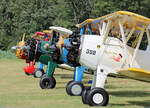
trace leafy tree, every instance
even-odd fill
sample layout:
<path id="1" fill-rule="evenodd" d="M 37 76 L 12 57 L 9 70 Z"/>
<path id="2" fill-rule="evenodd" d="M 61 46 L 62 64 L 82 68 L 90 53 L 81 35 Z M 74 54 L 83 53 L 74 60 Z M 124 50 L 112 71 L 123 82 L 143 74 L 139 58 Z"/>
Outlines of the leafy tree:
<path id="1" fill-rule="evenodd" d="M 89 18 L 96 18 L 116 11 L 123 10 L 134 12 L 143 15 L 147 17 L 150 17 L 150 4 L 149 0 L 0 0 L 0 49 L 5 50 L 9 49 L 11 46 L 15 45 L 19 38 L 22 37 L 22 34 L 25 33 L 28 35 L 37 31 L 41 31 L 48 28 L 53 25 L 57 26 L 61 26 L 72 30 L 76 29 L 75 25 Z"/>

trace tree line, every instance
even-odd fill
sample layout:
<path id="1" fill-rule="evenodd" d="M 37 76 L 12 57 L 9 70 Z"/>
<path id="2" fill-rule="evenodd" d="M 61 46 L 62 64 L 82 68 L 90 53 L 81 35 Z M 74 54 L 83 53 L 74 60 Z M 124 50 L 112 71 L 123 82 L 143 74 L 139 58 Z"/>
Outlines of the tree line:
<path id="1" fill-rule="evenodd" d="M 89 18 L 94 18 L 102 16 L 116 11 L 123 10 L 134 12 L 150 18 L 150 4 L 149 0 L 0 0 L 0 49 L 2 50 L 6 50 L 10 48 L 12 47 L 10 46 L 16 45 L 17 41 L 22 37 L 23 33 L 26 33 L 28 35 L 37 31 L 41 31 L 50 28 L 48 27 L 54 25 L 57 26 L 61 26 L 69 29 L 74 30 L 76 29 L 75 25 Z"/>

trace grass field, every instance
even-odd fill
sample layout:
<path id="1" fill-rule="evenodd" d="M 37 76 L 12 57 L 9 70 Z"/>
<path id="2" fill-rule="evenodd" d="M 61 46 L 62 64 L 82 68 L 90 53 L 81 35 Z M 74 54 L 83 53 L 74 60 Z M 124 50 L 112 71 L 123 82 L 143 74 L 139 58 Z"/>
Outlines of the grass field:
<path id="1" fill-rule="evenodd" d="M 10 60 L 6 59 L 0 59 L 0 108 L 88 108 L 89 106 L 82 104 L 81 97 L 77 97 L 69 96 L 66 94 L 65 87 L 68 81 L 72 80 L 73 76 L 73 72 L 59 69 L 56 69 L 55 76 L 57 83 L 56 88 L 49 90 L 41 90 L 39 86 L 39 79 L 35 78 L 31 76 L 27 76 L 24 74 L 23 67 L 27 65 L 28 64 L 25 64 L 23 60 L 19 60 L 13 59 Z M 150 84 L 148 83 L 132 80 L 128 79 L 116 78 L 108 78 L 107 83 L 105 87 L 108 92 L 110 95 L 110 100 L 108 106 L 105 108 L 150 108 Z M 87 81 L 93 76 L 89 75 L 84 75 L 84 79 L 83 82 L 86 86 L 87 85 Z"/>

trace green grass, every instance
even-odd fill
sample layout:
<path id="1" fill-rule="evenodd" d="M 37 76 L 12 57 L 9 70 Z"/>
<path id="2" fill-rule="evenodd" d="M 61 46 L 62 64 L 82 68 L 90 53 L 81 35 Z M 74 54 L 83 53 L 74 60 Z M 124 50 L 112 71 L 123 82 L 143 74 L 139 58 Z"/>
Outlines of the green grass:
<path id="1" fill-rule="evenodd" d="M 48 90 L 44 90 L 40 89 L 39 84 L 39 79 L 35 78 L 31 76 L 27 76 L 24 74 L 23 67 L 27 65 L 28 64 L 25 64 L 23 60 L 18 60 L 10 59 L 12 60 L 4 59 L 0 59 L 0 74 L 1 72 L 0 79 L 0 108 L 89 108 L 89 106 L 87 105 L 82 104 L 81 97 L 77 97 L 69 96 L 66 94 L 65 87 L 68 81 L 72 80 L 73 76 L 73 72 L 68 71 L 59 69 L 56 69 L 55 76 L 57 83 L 56 87 L 54 89 Z M 150 84 L 148 83 L 132 80 L 128 79 L 116 78 L 108 78 L 107 83 L 105 87 L 108 92 L 110 96 L 109 105 L 105 108 L 150 108 Z M 87 81 L 93 77 L 90 75 L 85 75 L 84 78 L 84 84 L 87 85 Z"/>

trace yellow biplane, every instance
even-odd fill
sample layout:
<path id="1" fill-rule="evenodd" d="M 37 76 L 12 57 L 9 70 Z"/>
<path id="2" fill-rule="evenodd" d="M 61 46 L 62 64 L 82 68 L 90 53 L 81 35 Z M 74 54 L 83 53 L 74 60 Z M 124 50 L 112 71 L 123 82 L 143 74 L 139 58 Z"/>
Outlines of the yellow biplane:
<path id="1" fill-rule="evenodd" d="M 150 19 L 140 15 L 131 12 L 123 11 L 119 11 L 111 14 L 94 19 L 88 19 L 81 23 L 76 25 L 81 31 L 80 33 L 81 35 L 79 43 L 80 45 L 78 48 L 78 57 L 76 60 L 87 68 L 94 71 L 93 80 L 93 81 L 92 85 L 90 89 L 89 88 L 85 89 L 83 93 L 82 94 L 82 99 L 83 103 L 88 104 L 91 106 L 105 106 L 107 105 L 109 100 L 109 96 L 108 94 L 104 89 L 105 82 L 109 74 L 120 74 L 130 78 L 143 81 L 150 82 L 150 62 L 149 64 L 150 56 L 150 38 L 149 31 L 150 23 Z"/>

